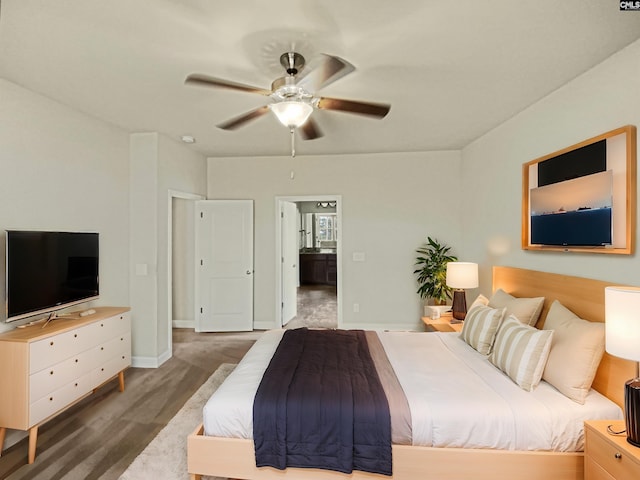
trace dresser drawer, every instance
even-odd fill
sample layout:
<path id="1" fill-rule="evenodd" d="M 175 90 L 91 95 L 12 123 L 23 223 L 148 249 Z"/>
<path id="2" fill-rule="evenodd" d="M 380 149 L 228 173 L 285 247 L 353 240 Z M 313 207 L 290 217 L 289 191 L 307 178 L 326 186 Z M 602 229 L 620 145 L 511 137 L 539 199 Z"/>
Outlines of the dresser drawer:
<path id="1" fill-rule="evenodd" d="M 617 480 L 608 473 L 590 457 L 586 456 L 585 459 L 585 480 Z"/>
<path id="2" fill-rule="evenodd" d="M 30 346 L 30 366 L 29 370 L 31 374 L 57 364 L 64 360 L 76 355 L 86 349 L 86 343 L 82 340 L 86 334 L 82 331 L 87 327 L 83 327 L 54 336 L 33 342 Z"/>
<path id="3" fill-rule="evenodd" d="M 97 386 L 101 385 L 112 378 L 121 371 L 127 368 L 130 364 L 130 355 L 123 354 L 111 359 L 107 362 L 93 371 L 93 383 Z"/>
<path id="4" fill-rule="evenodd" d="M 128 313 L 124 313 L 119 315 L 101 320 L 86 326 L 87 332 L 85 336 L 87 347 L 92 347 L 104 343 L 105 340 L 130 331 L 130 318 Z"/>
<path id="5" fill-rule="evenodd" d="M 616 479 L 622 480 L 625 479 L 640 478 L 640 464 L 627 453 L 603 437 L 595 434 L 587 429 L 587 436 L 586 440 L 587 450 L 587 457 L 598 465 L 609 474 Z M 594 478 L 610 478 L 608 477 L 596 477 Z"/>
<path id="6" fill-rule="evenodd" d="M 131 343 L 130 338 L 130 333 L 121 334 L 93 348 L 92 353 L 93 361 L 92 366 L 97 367 L 105 363 L 114 358 L 119 357 L 124 354 L 130 355 L 130 347 Z"/>
<path id="7" fill-rule="evenodd" d="M 50 367 L 91 348 L 103 343 L 108 339 L 130 332 L 130 316 L 128 312 L 111 317 L 105 318 L 79 328 L 31 343 L 30 348 L 30 366 L 29 370 L 31 374 Z"/>
<path id="8" fill-rule="evenodd" d="M 37 424 L 70 405 L 90 392 L 93 388 L 91 372 L 77 379 L 76 379 L 45 396 L 33 402 L 30 406 L 30 416 L 29 420 L 30 424 Z"/>
<path id="9" fill-rule="evenodd" d="M 89 351 L 85 351 L 48 368 L 39 371 L 31 375 L 29 379 L 30 388 L 30 392 L 29 396 L 31 403 L 43 397 L 60 388 L 66 384 L 89 373 L 98 365 L 94 358 L 93 352 Z"/>

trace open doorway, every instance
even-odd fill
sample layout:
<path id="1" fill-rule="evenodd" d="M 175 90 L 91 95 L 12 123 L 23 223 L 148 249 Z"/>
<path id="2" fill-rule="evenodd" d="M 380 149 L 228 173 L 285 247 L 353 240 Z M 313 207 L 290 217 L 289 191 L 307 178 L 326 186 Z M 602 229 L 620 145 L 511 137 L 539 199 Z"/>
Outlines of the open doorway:
<path id="1" fill-rule="evenodd" d="M 276 197 L 277 222 L 276 231 L 276 318 L 281 326 L 292 328 L 304 326 L 314 327 L 337 328 L 341 323 L 341 242 L 341 197 L 333 195 L 294 197 Z"/>
<path id="2" fill-rule="evenodd" d="M 195 216 L 194 209 L 195 201 L 204 199 L 204 196 L 178 191 L 170 190 L 168 196 L 169 205 L 168 238 L 168 277 L 167 314 L 169 345 L 172 351 L 172 328 L 195 328 L 195 323 L 194 299 L 195 267 L 194 251 L 195 239 Z"/>

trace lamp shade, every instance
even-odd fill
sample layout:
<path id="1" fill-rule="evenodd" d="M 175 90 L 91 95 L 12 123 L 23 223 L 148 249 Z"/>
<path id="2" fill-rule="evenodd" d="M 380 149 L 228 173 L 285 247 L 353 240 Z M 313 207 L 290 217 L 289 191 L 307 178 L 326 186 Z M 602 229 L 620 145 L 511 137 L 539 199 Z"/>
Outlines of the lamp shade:
<path id="1" fill-rule="evenodd" d="M 478 264 L 469 262 L 448 262 L 446 270 L 446 285 L 455 289 L 478 288 Z"/>
<path id="2" fill-rule="evenodd" d="M 619 286 L 605 287 L 605 348 L 608 353 L 624 359 L 640 362 L 640 288 Z"/>
<path id="3" fill-rule="evenodd" d="M 273 112 L 282 124 L 290 128 L 295 128 L 299 127 L 305 123 L 313 111 L 313 107 L 307 103 L 299 101 L 284 101 L 277 103 L 271 104 L 270 107 Z"/>

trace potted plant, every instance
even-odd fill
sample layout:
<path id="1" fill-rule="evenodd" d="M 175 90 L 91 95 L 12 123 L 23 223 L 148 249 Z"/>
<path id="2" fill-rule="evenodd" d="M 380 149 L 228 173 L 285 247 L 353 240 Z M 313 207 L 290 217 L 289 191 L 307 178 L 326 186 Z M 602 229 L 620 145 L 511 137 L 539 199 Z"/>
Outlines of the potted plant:
<path id="1" fill-rule="evenodd" d="M 450 246 L 442 245 L 437 241 L 427 236 L 427 242 L 420 248 L 415 251 L 421 255 L 416 258 L 415 264 L 418 268 L 413 273 L 417 275 L 417 281 L 419 285 L 417 292 L 421 298 L 427 299 L 431 298 L 436 305 L 444 305 L 451 297 L 452 289 L 446 285 L 446 266 L 448 262 L 457 261 L 457 257 L 449 254 Z"/>

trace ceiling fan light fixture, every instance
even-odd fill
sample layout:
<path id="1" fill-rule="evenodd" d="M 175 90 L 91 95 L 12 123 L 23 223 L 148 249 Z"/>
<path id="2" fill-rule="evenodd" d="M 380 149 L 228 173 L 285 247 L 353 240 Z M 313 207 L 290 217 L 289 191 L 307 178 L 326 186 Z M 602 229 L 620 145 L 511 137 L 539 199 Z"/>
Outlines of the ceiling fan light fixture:
<path id="1" fill-rule="evenodd" d="M 303 125 L 307 121 L 313 110 L 313 107 L 308 103 L 297 101 L 284 101 L 269 105 L 271 109 L 281 123 L 288 128 L 297 128 Z"/>

